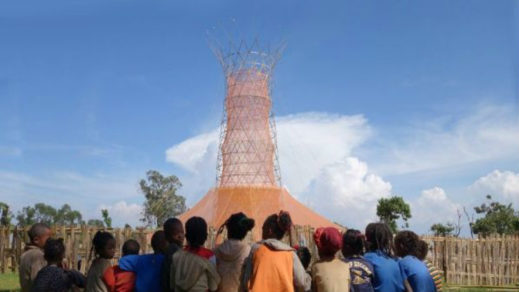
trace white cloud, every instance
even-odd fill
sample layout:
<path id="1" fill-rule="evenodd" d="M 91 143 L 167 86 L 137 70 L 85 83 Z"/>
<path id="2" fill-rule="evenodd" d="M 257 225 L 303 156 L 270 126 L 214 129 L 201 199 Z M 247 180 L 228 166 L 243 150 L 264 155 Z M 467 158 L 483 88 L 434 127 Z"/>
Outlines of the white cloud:
<path id="1" fill-rule="evenodd" d="M 365 159 L 378 173 L 385 175 L 404 174 L 414 172 L 443 169 L 478 162 L 491 161 L 513 157 L 519 158 L 519 116 L 516 109 L 510 106 L 502 106 L 486 105 L 477 107 L 464 114 L 453 116 L 440 116 L 428 121 L 416 121 L 412 124 L 397 131 L 392 131 L 390 137 L 381 138 L 377 136 L 378 141 L 372 145 L 367 145 L 368 149 Z"/>
<path id="2" fill-rule="evenodd" d="M 125 201 L 119 201 L 112 205 L 101 204 L 97 209 L 100 218 L 102 209 L 107 209 L 112 220 L 112 226 L 123 226 L 127 224 L 131 225 L 132 227 L 141 226 L 143 225 L 140 220 L 143 209 L 143 205 L 132 203 L 130 204 Z"/>
<path id="3" fill-rule="evenodd" d="M 437 187 L 423 190 L 418 198 L 413 199 L 410 201 L 412 217 L 410 220 L 410 225 L 411 229 L 421 232 L 428 232 L 432 224 L 439 223 L 457 223 L 458 218 L 457 213 L 459 209 L 461 213 L 462 207 L 458 204 L 451 200 L 447 195 L 444 189 Z"/>
<path id="4" fill-rule="evenodd" d="M 474 196 L 480 197 L 482 202 L 484 197 L 488 194 L 492 195 L 493 198 L 504 203 L 513 203 L 516 209 L 519 209 L 519 173 L 515 173 L 510 171 L 505 171 L 495 170 L 490 173 L 476 180 L 469 188 L 469 192 Z"/>
<path id="5" fill-rule="evenodd" d="M 378 199 L 390 196 L 391 192 L 391 184 L 375 174 L 369 173 L 367 164 L 354 157 L 349 157 L 337 162 L 326 166 L 312 182 L 308 189 L 304 191 L 300 198 L 307 204 L 320 213 L 338 222 L 347 226 L 362 229 L 368 222 L 376 220 L 376 207 Z"/>

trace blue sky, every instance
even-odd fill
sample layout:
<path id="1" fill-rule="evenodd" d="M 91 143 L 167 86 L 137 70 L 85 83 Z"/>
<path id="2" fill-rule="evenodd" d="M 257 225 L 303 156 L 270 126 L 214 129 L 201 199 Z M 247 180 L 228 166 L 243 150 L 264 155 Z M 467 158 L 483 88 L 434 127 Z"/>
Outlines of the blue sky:
<path id="1" fill-rule="evenodd" d="M 344 208 L 353 208 L 351 199 L 371 191 L 370 174 L 391 186 L 378 185 L 373 192 L 401 194 L 418 207 L 420 201 L 440 197 L 456 207 L 467 201 L 479 202 L 489 187 L 501 199 L 514 201 L 519 196 L 518 85 L 519 18 L 517 1 L 329 1 L 322 3 L 307 1 L 213 1 L 184 3 L 169 1 L 35 1 L 30 3 L 6 2 L 0 4 L 0 184 L 0 201 L 7 201 L 17 209 L 41 200 L 59 205 L 67 201 L 90 217 L 97 216 L 99 206 L 112 207 L 120 224 L 136 211 L 143 198 L 137 191 L 137 182 L 149 168 L 179 175 L 185 183 L 183 191 L 192 206 L 214 182 L 214 142 L 206 140 L 208 154 L 196 161 L 183 161 L 178 151 L 167 157 L 165 151 L 188 143 L 182 150 L 190 153 L 189 141 L 216 130 L 222 114 L 224 91 L 222 70 L 207 44 L 207 33 L 224 27 L 250 37 L 256 35 L 266 42 L 286 41 L 287 46 L 276 68 L 273 92 L 274 111 L 286 133 L 280 148 L 300 147 L 301 155 L 314 157 L 310 162 L 315 170 L 304 182 L 294 181 L 301 163 L 299 158 L 282 158 L 281 166 L 287 187 L 300 199 L 348 225 L 362 225 L 312 201 L 312 197 L 333 196 L 343 199 Z M 363 190 L 350 193 L 318 186 L 330 184 L 330 178 L 323 177 L 328 170 L 357 172 L 364 163 L 367 169 L 365 175 L 357 175 Z M 328 149 L 338 155 L 324 158 L 318 150 L 303 142 L 324 137 L 332 127 L 342 133 L 345 139 L 333 143 L 345 147 Z M 423 218 L 415 227 L 424 232 L 429 218 Z M 350 177 L 339 181 L 349 190 L 354 183 Z M 440 194 L 422 194 L 436 187 L 444 191 L 445 198 Z M 296 127 L 302 133 L 288 139 Z M 308 131 L 302 125 L 314 126 L 316 132 Z M 487 178 L 481 186 L 477 184 L 479 178 Z"/>

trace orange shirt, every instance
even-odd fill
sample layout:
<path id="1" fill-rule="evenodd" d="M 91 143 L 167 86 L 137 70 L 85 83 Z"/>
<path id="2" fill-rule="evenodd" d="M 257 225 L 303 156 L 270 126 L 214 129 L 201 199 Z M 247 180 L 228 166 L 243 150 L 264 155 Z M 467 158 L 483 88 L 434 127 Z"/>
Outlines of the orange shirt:
<path id="1" fill-rule="evenodd" d="M 286 292 L 294 292 L 293 259 L 293 251 L 281 251 L 273 250 L 263 244 L 254 254 L 253 261 L 252 273 L 249 285 L 250 292 L 263 292 L 267 291 Z"/>
<path id="2" fill-rule="evenodd" d="M 135 273 L 126 271 L 120 269 L 118 265 L 111 267 L 106 269 L 103 275 L 103 280 L 107 287 L 110 292 L 130 292 L 134 291 L 135 279 Z"/>

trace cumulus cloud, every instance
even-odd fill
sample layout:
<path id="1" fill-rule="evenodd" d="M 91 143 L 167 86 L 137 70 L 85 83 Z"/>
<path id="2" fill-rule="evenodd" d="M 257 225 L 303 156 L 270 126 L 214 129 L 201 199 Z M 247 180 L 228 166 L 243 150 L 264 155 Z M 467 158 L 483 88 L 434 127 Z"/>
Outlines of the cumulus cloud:
<path id="1" fill-rule="evenodd" d="M 429 230 L 430 226 L 435 223 L 457 223 L 458 218 L 457 215 L 458 210 L 462 210 L 460 205 L 449 198 L 444 189 L 436 186 L 432 188 L 423 190 L 419 197 L 415 198 L 410 201 L 412 217 L 410 220 L 410 224 L 413 229 L 425 232 Z"/>
<path id="2" fill-rule="evenodd" d="M 317 177 L 313 179 L 310 185 L 302 194 L 300 198 L 303 202 L 312 207 L 317 211 L 338 222 L 349 227 L 362 228 L 371 221 L 376 220 L 376 207 L 378 199 L 390 196 L 392 187 L 390 183 L 385 181 L 381 177 L 369 172 L 367 164 L 354 157 L 348 157 L 340 161 L 328 165 L 322 169 Z"/>
<path id="3" fill-rule="evenodd" d="M 133 227 L 143 225 L 140 220 L 143 209 L 143 206 L 139 204 L 131 203 L 130 204 L 125 201 L 119 201 L 114 204 L 110 205 L 101 204 L 97 209 L 100 215 L 102 209 L 107 209 L 112 220 L 112 226 L 123 226 L 127 223 Z"/>
<path id="4" fill-rule="evenodd" d="M 519 209 L 519 173 L 515 173 L 510 171 L 505 171 L 495 170 L 478 179 L 469 187 L 469 191 L 475 196 L 483 198 L 487 194 L 491 194 L 493 198 L 505 203 L 514 203 L 515 208 Z"/>

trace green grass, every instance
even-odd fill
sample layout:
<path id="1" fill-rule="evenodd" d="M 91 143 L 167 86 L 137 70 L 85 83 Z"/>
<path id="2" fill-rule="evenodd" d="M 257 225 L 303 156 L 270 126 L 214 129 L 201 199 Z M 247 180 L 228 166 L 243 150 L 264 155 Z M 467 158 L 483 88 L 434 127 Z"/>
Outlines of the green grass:
<path id="1" fill-rule="evenodd" d="M 17 291 L 20 289 L 19 282 L 18 273 L 9 272 L 4 274 L 0 273 L 0 291 Z"/>

